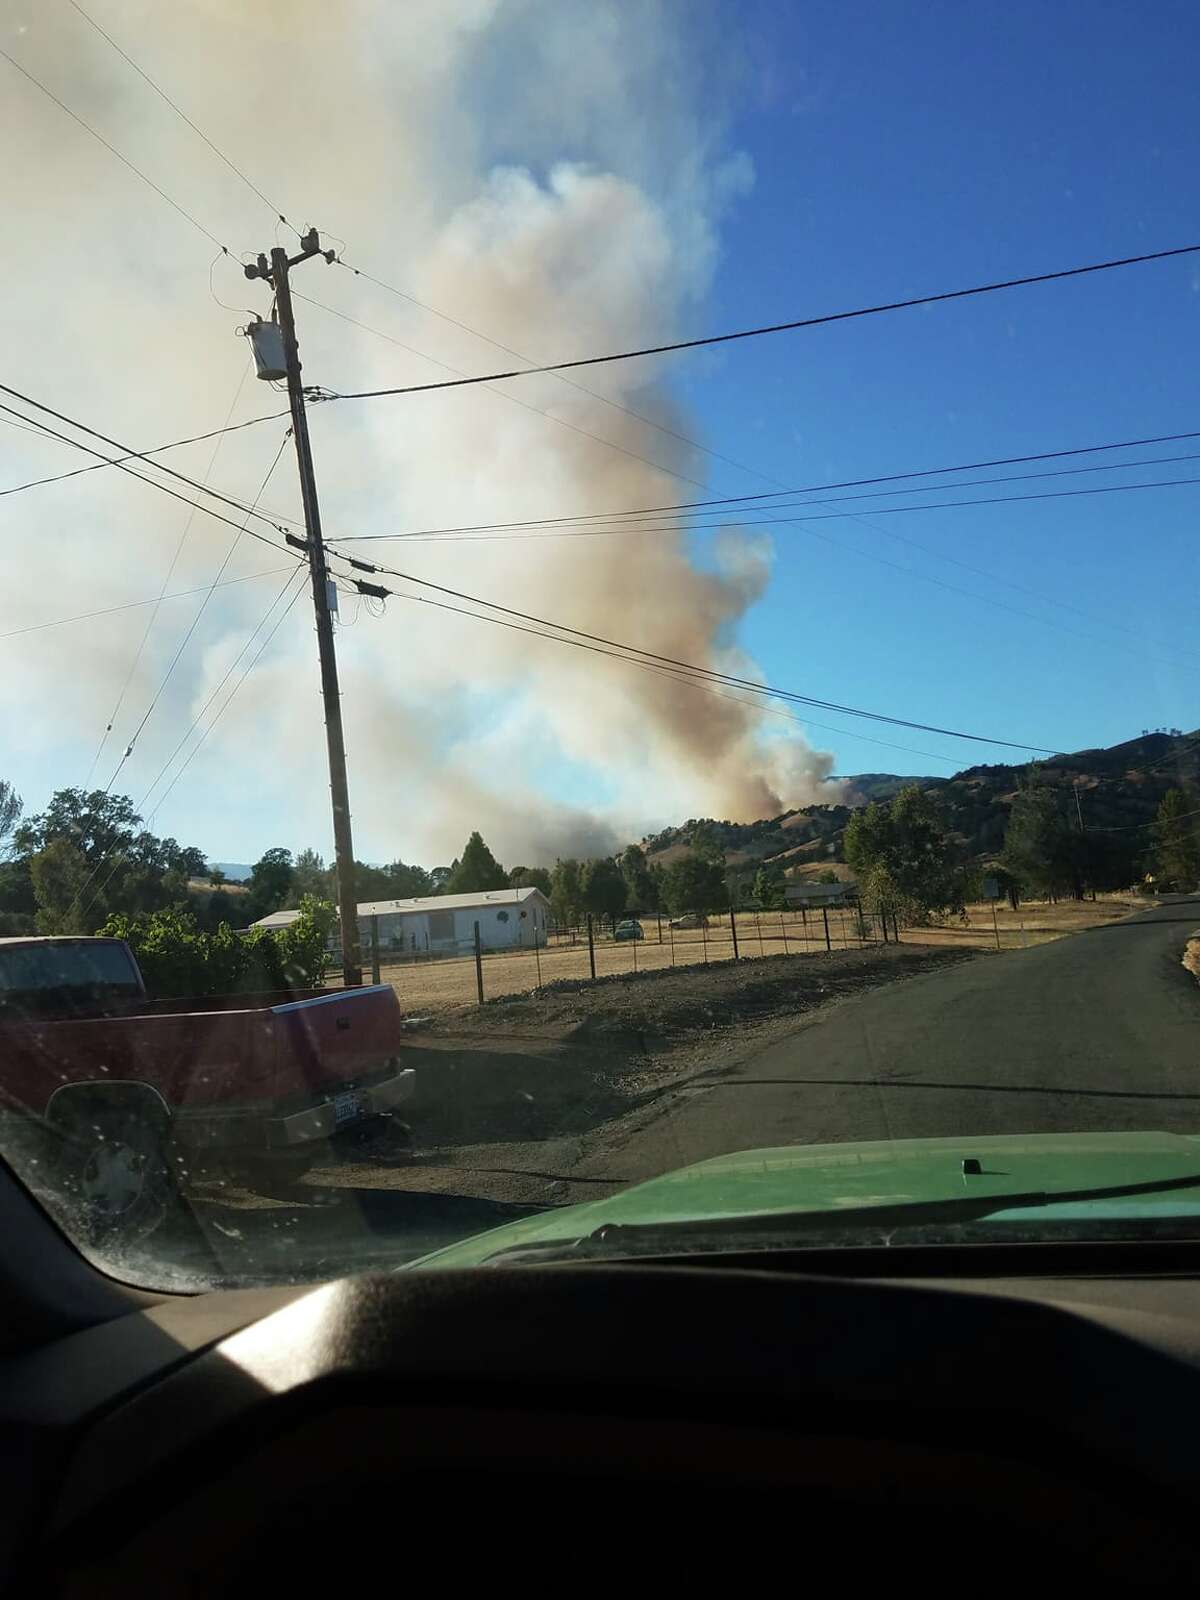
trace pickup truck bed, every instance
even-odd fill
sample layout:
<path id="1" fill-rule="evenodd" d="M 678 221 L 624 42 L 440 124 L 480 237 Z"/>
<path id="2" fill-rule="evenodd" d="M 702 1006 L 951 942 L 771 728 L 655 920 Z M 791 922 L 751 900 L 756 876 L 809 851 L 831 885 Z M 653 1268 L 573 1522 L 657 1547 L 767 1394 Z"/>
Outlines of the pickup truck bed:
<path id="1" fill-rule="evenodd" d="M 412 1093 L 416 1074 L 400 1064 L 400 1009 L 395 992 L 387 985 L 281 995 L 151 1002 L 131 952 L 122 941 L 94 939 L 0 940 L 0 1111 L 67 1132 L 96 1185 L 118 1146 L 132 1152 L 113 1180 L 131 1186 L 130 1172 L 147 1164 L 147 1128 L 153 1130 L 155 1151 L 176 1152 L 175 1169 L 188 1171 L 188 1152 L 223 1152 L 287 1162 L 295 1172 L 326 1138 L 399 1107 Z"/>

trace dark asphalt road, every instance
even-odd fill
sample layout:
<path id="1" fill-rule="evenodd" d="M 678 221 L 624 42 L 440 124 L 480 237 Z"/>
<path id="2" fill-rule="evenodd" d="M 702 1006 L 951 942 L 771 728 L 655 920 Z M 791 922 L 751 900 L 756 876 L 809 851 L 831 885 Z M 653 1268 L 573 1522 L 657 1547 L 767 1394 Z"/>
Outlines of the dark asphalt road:
<path id="1" fill-rule="evenodd" d="M 1122 923 L 920 977 L 815 1014 L 788 1038 L 722 1074 L 666 1097 L 657 1112 L 610 1151 L 594 1151 L 577 1172 L 600 1176 L 609 1168 L 634 1181 L 728 1151 L 759 1146 L 952 1135 L 1129 1129 L 1200 1131 L 1200 985 L 1179 963 L 1185 941 L 1200 928 L 1200 897 L 1180 897 Z"/>

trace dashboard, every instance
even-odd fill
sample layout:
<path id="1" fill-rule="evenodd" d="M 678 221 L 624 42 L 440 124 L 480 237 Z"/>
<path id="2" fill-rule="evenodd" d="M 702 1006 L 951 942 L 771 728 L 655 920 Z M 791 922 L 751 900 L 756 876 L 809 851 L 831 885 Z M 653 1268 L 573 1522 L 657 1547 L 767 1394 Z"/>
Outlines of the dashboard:
<path id="1" fill-rule="evenodd" d="M 331 1595 L 331 1586 L 499 1581 L 538 1589 L 655 1581 L 859 1581 L 931 1576 L 968 1584 L 1036 1574 L 1147 1583 L 1199 1576 L 1200 1286 L 1191 1276 L 988 1277 L 963 1280 L 820 1276 L 771 1263 L 526 1266 L 353 1278 L 308 1288 L 229 1292 L 165 1301 L 50 1342 L 0 1364 L 0 1417 L 10 1583 L 14 1591 L 67 1596 L 241 1592 Z"/>

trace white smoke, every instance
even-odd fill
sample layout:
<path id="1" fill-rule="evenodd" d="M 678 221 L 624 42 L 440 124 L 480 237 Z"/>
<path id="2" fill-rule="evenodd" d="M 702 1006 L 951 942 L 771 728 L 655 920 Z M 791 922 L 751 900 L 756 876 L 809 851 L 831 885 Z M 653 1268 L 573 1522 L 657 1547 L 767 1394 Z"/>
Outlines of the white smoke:
<path id="1" fill-rule="evenodd" d="M 141 2 L 106 6 L 102 22 L 300 227 L 314 221 L 361 266 L 536 362 L 664 340 L 692 327 L 718 259 L 721 220 L 752 179 L 747 159 L 727 149 L 693 36 L 704 11 L 603 0 L 440 0 L 424 4 L 234 6 L 211 0 L 169 13 Z M 358 854 L 369 858 L 448 859 L 477 826 L 502 859 L 536 862 L 607 847 L 684 814 L 751 819 L 833 793 L 830 759 L 746 699 L 397 598 L 380 620 L 345 599 L 339 645 Z M 245 318 L 208 298 L 213 247 L 28 85 L 13 82 L 0 110 L 10 149 L 20 132 L 35 159 L 5 168 L 5 214 L 38 243 L 22 297 L 4 307 L 8 381 L 140 447 L 220 423 L 247 359 L 232 330 Z M 695 431 L 672 397 L 666 359 L 608 365 L 557 378 L 317 408 L 312 423 L 327 537 L 612 510 L 692 498 L 707 469 L 700 453 L 605 403 L 605 397 L 686 435 Z M 769 583 L 770 547 L 730 527 L 700 566 L 678 534 L 369 544 L 351 548 L 415 575 L 675 659 L 757 676 L 733 640 L 739 620 Z M 279 843 L 325 845 L 329 830 L 324 750 L 308 601 L 303 597 L 157 817 L 156 826 L 229 857 Z M 139 599 L 158 589 L 187 511 L 110 471 L 0 500 L 0 577 L 24 602 L 13 625 Z M 78 17 L 39 6 L 4 44 L 236 252 L 294 239 Z M 148 614 L 134 611 L 5 643 L 18 665 L 0 677 L 10 775 L 36 805 L 50 789 L 83 779 Z M 513 365 L 511 356 L 340 269 L 311 264 L 295 273 L 295 290 L 389 334 L 394 346 L 298 301 L 305 379 L 341 390 L 435 380 L 444 370 L 414 352 L 468 373 Z M 218 591 L 116 785 L 138 801 L 283 581 L 273 577 Z M 165 604 L 95 776 L 105 782 L 174 652 L 197 601 Z M 229 436 L 215 459 L 213 483 L 252 496 L 282 436 L 283 421 Z M 207 583 L 234 532 L 196 515 L 169 588 Z M 78 464 L 69 452 L 15 431 L 6 440 L 4 483 Z M 221 256 L 211 271 L 217 296 L 234 307 L 267 310 L 263 292 Z M 262 500 L 292 515 L 299 508 L 289 450 Z M 277 567 L 275 554 L 242 537 L 227 577 Z M 283 406 L 253 377 L 244 384 L 234 420 Z M 198 477 L 209 445 L 166 458 Z"/>

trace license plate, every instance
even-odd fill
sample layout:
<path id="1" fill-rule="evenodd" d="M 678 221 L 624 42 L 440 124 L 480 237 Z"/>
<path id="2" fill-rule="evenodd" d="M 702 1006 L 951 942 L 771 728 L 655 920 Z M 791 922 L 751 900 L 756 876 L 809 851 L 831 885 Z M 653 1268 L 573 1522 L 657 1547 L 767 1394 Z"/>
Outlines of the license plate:
<path id="1" fill-rule="evenodd" d="M 358 1093 L 353 1091 L 344 1091 L 334 1096 L 335 1120 L 335 1126 L 340 1126 L 357 1118 L 361 1112 L 361 1099 Z"/>

